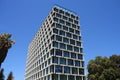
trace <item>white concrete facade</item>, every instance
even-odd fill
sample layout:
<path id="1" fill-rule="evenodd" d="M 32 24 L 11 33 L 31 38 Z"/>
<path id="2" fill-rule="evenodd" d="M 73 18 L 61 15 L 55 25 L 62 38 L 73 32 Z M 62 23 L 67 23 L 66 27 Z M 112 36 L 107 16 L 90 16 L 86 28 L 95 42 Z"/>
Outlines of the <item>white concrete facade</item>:
<path id="1" fill-rule="evenodd" d="M 25 80 L 85 80 L 85 76 L 84 71 L 85 73 L 84 61 L 84 57 L 82 44 L 80 30 L 79 20 L 78 16 L 74 13 L 63 8 L 56 6 L 54 6 L 44 22 L 36 34 L 34 38 L 30 44 L 28 49 L 28 53 L 27 57 L 25 73 Z"/>

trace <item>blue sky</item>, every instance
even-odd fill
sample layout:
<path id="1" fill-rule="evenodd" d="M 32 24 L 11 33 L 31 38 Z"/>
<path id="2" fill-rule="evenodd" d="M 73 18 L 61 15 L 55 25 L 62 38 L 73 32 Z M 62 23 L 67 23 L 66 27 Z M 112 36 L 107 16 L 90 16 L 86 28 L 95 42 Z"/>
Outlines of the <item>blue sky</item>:
<path id="1" fill-rule="evenodd" d="M 85 58 L 85 65 L 87 65 L 88 61 L 95 58 L 97 56 L 105 56 L 109 57 L 113 54 L 120 54 L 120 0 L 71 0 L 0 0 L 0 33 L 11 33 L 12 35 L 12 39 L 14 39 L 16 43 L 13 46 L 10 50 L 9 49 L 8 55 L 2 66 L 5 70 L 4 72 L 6 76 L 8 75 L 10 71 L 12 71 L 15 78 L 15 80 L 23 80 L 24 78 L 26 60 L 27 54 L 28 46 L 32 39 L 42 23 L 43 22 L 53 6 L 56 4 L 66 8 L 75 12 L 80 16 L 80 21 L 82 36 Z"/>

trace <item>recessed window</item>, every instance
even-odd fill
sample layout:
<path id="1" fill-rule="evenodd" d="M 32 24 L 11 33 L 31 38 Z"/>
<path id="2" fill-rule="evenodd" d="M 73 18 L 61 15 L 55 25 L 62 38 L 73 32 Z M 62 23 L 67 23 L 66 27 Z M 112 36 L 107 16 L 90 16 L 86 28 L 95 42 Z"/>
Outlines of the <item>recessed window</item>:
<path id="1" fill-rule="evenodd" d="M 71 53 L 71 58 L 76 58 L 76 53 Z"/>
<path id="2" fill-rule="evenodd" d="M 75 61 L 75 66 L 80 66 L 80 61 Z"/>
<path id="3" fill-rule="evenodd" d="M 75 44 L 75 40 L 71 40 L 70 38 L 70 44 L 76 45 Z"/>
<path id="4" fill-rule="evenodd" d="M 62 18 L 61 17 L 61 15 L 57 13 L 56 12 L 56 17 Z"/>
<path id="5" fill-rule="evenodd" d="M 56 65 L 55 68 L 55 72 L 62 73 L 62 66 Z"/>
<path id="6" fill-rule="evenodd" d="M 75 80 L 75 76 L 69 75 L 68 78 L 68 80 Z"/>
<path id="7" fill-rule="evenodd" d="M 70 73 L 70 67 L 64 66 L 64 73 Z"/>
<path id="8" fill-rule="evenodd" d="M 73 33 L 74 33 L 74 29 L 70 28 L 69 27 L 69 31 Z"/>
<path id="9" fill-rule="evenodd" d="M 58 22 L 58 18 L 54 18 L 56 17 L 52 18 L 54 19 L 54 21 Z"/>
<path id="10" fill-rule="evenodd" d="M 66 64 L 66 59 L 64 58 L 60 58 L 60 64 Z"/>
<path id="11" fill-rule="evenodd" d="M 83 68 L 84 66 L 84 62 L 81 62 L 82 66 Z"/>
<path id="12" fill-rule="evenodd" d="M 69 33 L 66 33 L 66 36 L 70 38 L 73 36 Z"/>
<path id="13" fill-rule="evenodd" d="M 54 11 L 58 12 L 58 9 L 56 8 L 54 8 Z"/>
<path id="14" fill-rule="evenodd" d="M 69 39 L 67 38 L 63 38 L 63 42 L 68 43 L 69 43 Z"/>
<path id="15" fill-rule="evenodd" d="M 68 27 L 64 26 L 63 25 L 63 30 L 64 30 L 68 31 Z"/>
<path id="16" fill-rule="evenodd" d="M 68 45 L 67 46 L 67 50 L 71 50 L 72 52 L 72 46 Z"/>
<path id="17" fill-rule="evenodd" d="M 53 41 L 53 47 L 57 47 L 58 49 L 58 42 Z"/>
<path id="18" fill-rule="evenodd" d="M 73 15 L 71 15 L 71 18 L 75 18 L 75 16 Z"/>
<path id="19" fill-rule="evenodd" d="M 72 27 L 75 28 L 76 28 L 76 25 L 72 24 Z"/>
<path id="20" fill-rule="evenodd" d="M 60 23 L 62 24 L 66 24 L 64 23 L 66 22 L 60 19 Z"/>
<path id="21" fill-rule="evenodd" d="M 77 46 L 81 46 L 81 42 L 78 42 L 77 40 Z"/>
<path id="22" fill-rule="evenodd" d="M 69 52 L 68 51 L 64 51 L 64 57 L 69 57 Z"/>
<path id="23" fill-rule="evenodd" d="M 53 33 L 58 34 L 58 30 L 57 29 L 53 29 Z"/>
<path id="24" fill-rule="evenodd" d="M 74 23 L 77 24 L 78 24 L 78 21 L 74 20 Z"/>
<path id="25" fill-rule="evenodd" d="M 83 55 L 79 54 L 78 55 L 78 59 L 83 59 Z"/>
<path id="26" fill-rule="evenodd" d="M 68 60 L 68 65 L 72 65 L 73 66 L 74 65 L 73 60 L 69 59 Z"/>
<path id="27" fill-rule="evenodd" d="M 59 56 L 62 56 L 62 51 L 58 49 L 56 49 L 55 54 Z"/>
<path id="28" fill-rule="evenodd" d="M 56 24 L 56 28 L 61 28 L 61 25 L 60 24 Z"/>
<path id="29" fill-rule="evenodd" d="M 67 17 L 65 16 L 62 17 L 64 18 L 62 19 L 67 20 Z"/>
<path id="30" fill-rule="evenodd" d="M 59 9 L 59 13 L 65 14 L 64 13 L 64 11 L 60 10 Z"/>
<path id="31" fill-rule="evenodd" d="M 66 16 L 70 16 L 70 15 L 67 11 L 65 14 Z"/>
<path id="32" fill-rule="evenodd" d="M 69 21 L 72 22 L 73 22 L 73 19 L 69 18 Z"/>
<path id="33" fill-rule="evenodd" d="M 53 63 L 58 63 L 58 58 L 57 57 L 53 57 L 52 60 Z"/>
<path id="34" fill-rule="evenodd" d="M 76 80 L 82 80 L 82 77 L 80 76 L 76 76 Z M 83 78 L 83 80 L 84 80 L 84 79 Z"/>
<path id="35" fill-rule="evenodd" d="M 61 35 L 65 36 L 65 32 L 60 30 L 60 35 Z"/>
<path id="36" fill-rule="evenodd" d="M 79 52 L 79 48 L 78 47 L 74 47 L 74 51 L 77 52 Z"/>
<path id="37" fill-rule="evenodd" d="M 79 35 L 79 31 L 77 30 L 75 30 L 75 33 Z"/>
<path id="38" fill-rule="evenodd" d="M 67 80 L 67 75 L 60 75 L 60 80 Z"/>
<path id="39" fill-rule="evenodd" d="M 54 65 L 50 66 L 50 72 L 54 72 L 54 66 L 52 66 Z"/>
<path id="40" fill-rule="evenodd" d="M 52 80 L 58 80 L 58 74 L 52 74 Z"/>
<path id="41" fill-rule="evenodd" d="M 66 22 L 66 26 L 70 26 L 72 25 L 68 22 Z"/>
<path id="42" fill-rule="evenodd" d="M 77 36 L 77 35 L 73 35 L 73 39 L 76 39 L 76 41 L 78 37 Z"/>
<path id="43" fill-rule="evenodd" d="M 73 67 L 72 68 L 72 74 L 78 74 L 78 69 Z"/>
<path id="44" fill-rule="evenodd" d="M 62 41 L 62 37 L 57 35 L 56 36 L 56 40 L 58 41 Z"/>
<path id="45" fill-rule="evenodd" d="M 84 69 L 81 69 L 80 67 L 79 71 L 79 75 L 80 74 L 84 75 Z"/>
<path id="46" fill-rule="evenodd" d="M 60 43 L 60 48 L 62 49 L 66 49 L 66 45 L 62 43 Z"/>

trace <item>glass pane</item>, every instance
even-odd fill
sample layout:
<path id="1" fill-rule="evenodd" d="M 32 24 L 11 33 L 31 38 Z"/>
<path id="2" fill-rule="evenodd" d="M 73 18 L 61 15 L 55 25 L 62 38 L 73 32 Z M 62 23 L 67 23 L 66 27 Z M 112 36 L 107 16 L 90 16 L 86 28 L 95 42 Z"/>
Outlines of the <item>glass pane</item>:
<path id="1" fill-rule="evenodd" d="M 76 76 L 76 80 L 82 80 L 82 77 L 80 76 Z"/>
<path id="2" fill-rule="evenodd" d="M 73 65 L 73 60 L 68 59 L 68 65 L 72 65 L 73 67 L 74 63 Z"/>
<path id="3" fill-rule="evenodd" d="M 54 72 L 54 66 L 52 66 L 54 65 L 50 66 L 50 72 Z"/>
<path id="4" fill-rule="evenodd" d="M 79 48 L 78 47 L 74 47 L 74 51 L 77 52 L 79 52 Z"/>
<path id="5" fill-rule="evenodd" d="M 57 57 L 53 57 L 53 61 L 52 62 L 54 63 L 58 63 L 58 58 Z"/>
<path id="6" fill-rule="evenodd" d="M 60 58 L 60 64 L 66 64 L 66 59 L 64 58 Z"/>
<path id="7" fill-rule="evenodd" d="M 57 47 L 58 49 L 58 42 L 53 41 L 53 47 Z"/>
<path id="8" fill-rule="evenodd" d="M 70 38 L 73 36 L 69 33 L 66 33 L 66 36 Z"/>
<path id="9" fill-rule="evenodd" d="M 63 38 L 63 42 L 68 43 L 69 43 L 69 39 L 67 38 Z"/>
<path id="10" fill-rule="evenodd" d="M 84 69 L 81 69 L 80 67 L 79 71 L 79 75 L 80 74 L 84 75 Z"/>
<path id="11" fill-rule="evenodd" d="M 69 75 L 68 78 L 68 80 L 75 80 L 75 77 L 71 75 Z"/>
<path id="12" fill-rule="evenodd" d="M 78 55 L 78 59 L 83 59 L 83 55 L 79 54 Z"/>
<path id="13" fill-rule="evenodd" d="M 57 49 L 56 50 L 55 54 L 59 56 L 62 56 L 62 51 Z"/>
<path id="14" fill-rule="evenodd" d="M 66 49 L 66 45 L 62 43 L 60 43 L 60 48 L 62 49 Z"/>
<path id="15" fill-rule="evenodd" d="M 70 67 L 64 66 L 64 73 L 70 73 Z"/>
<path id="16" fill-rule="evenodd" d="M 71 53 L 71 58 L 76 58 L 76 53 Z"/>
<path id="17" fill-rule="evenodd" d="M 60 31 L 60 35 L 61 35 L 65 36 L 65 32 L 64 31 Z"/>
<path id="18" fill-rule="evenodd" d="M 56 65 L 55 68 L 55 72 L 59 72 L 62 73 L 62 66 Z"/>
<path id="19" fill-rule="evenodd" d="M 62 37 L 61 36 L 57 36 L 56 34 L 56 40 L 61 41 L 62 41 Z"/>
<path id="20" fill-rule="evenodd" d="M 53 29 L 53 33 L 54 33 L 58 34 L 58 30 L 57 29 Z"/>
<path id="21" fill-rule="evenodd" d="M 73 67 L 72 70 L 72 74 L 78 74 L 78 69 Z"/>
<path id="22" fill-rule="evenodd" d="M 75 61 L 75 66 L 80 66 L 80 61 Z"/>
<path id="23" fill-rule="evenodd" d="M 56 74 L 52 74 L 52 80 L 58 80 L 58 75 Z"/>
<path id="24" fill-rule="evenodd" d="M 60 80 L 67 80 L 67 75 L 60 75 Z"/>
<path id="25" fill-rule="evenodd" d="M 75 40 L 71 40 L 70 38 L 70 44 L 76 45 L 75 44 Z"/>
<path id="26" fill-rule="evenodd" d="M 72 46 L 68 45 L 67 46 L 67 50 L 72 50 Z"/>
<path id="27" fill-rule="evenodd" d="M 64 26 L 63 25 L 63 30 L 64 30 L 68 31 L 68 27 Z"/>
<path id="28" fill-rule="evenodd" d="M 69 52 L 68 51 L 64 51 L 64 57 L 69 57 Z"/>

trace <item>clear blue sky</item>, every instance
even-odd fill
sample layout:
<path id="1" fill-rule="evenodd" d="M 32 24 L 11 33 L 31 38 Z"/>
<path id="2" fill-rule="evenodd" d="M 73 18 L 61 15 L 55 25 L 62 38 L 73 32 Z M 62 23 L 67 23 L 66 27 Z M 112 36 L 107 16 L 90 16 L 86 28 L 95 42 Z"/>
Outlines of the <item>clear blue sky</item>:
<path id="1" fill-rule="evenodd" d="M 11 33 L 12 35 L 12 40 L 13 38 L 16 42 L 12 48 L 10 49 L 7 57 L 2 67 L 5 68 L 5 73 L 6 77 L 8 75 L 10 71 L 12 71 L 15 78 L 15 80 L 23 80 L 24 78 L 26 60 L 27 52 L 29 43 L 30 43 L 34 36 L 37 31 L 44 20 L 46 16 L 47 16 L 54 4 L 57 4 L 73 11 L 77 13 L 80 17 L 80 23 L 82 32 L 83 48 L 84 46 L 85 61 L 86 61 L 85 65 L 87 65 L 88 61 L 95 58 L 97 56 L 110 56 L 113 54 L 120 54 L 120 0 L 0 0 L 0 33 Z"/>

